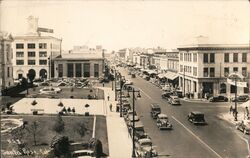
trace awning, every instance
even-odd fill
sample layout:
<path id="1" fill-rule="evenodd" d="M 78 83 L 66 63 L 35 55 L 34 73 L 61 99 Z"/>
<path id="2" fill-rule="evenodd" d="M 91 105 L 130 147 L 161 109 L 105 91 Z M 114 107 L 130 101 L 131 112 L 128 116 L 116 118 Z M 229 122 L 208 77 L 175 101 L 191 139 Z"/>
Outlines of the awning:
<path id="1" fill-rule="evenodd" d="M 164 75 L 165 77 L 171 80 L 172 80 L 176 79 L 179 75 L 177 73 L 171 72 L 170 71 L 165 74 Z"/>

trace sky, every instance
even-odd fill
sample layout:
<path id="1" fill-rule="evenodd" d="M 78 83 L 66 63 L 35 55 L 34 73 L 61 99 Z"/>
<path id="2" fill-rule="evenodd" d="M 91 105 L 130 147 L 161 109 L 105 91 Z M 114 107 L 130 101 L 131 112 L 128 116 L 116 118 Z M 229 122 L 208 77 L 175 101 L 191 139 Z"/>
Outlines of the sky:
<path id="1" fill-rule="evenodd" d="M 169 49 L 174 49 L 181 45 L 193 44 L 194 38 L 201 35 L 209 37 L 209 42 L 219 44 L 248 44 L 250 35 L 250 10 L 249 12 L 250 3 L 246 0 L 222 0 L 218 1 L 212 0 L 152 0 L 93 0 L 95 1 L 81 0 L 21 0 L 17 1 L 13 0 L 0 0 L 0 30 L 9 32 L 13 35 L 21 35 L 27 33 L 27 17 L 31 15 L 39 18 L 39 27 L 42 27 L 54 29 L 54 34 L 48 34 L 63 40 L 62 47 L 65 50 L 72 49 L 74 45 L 87 45 L 94 48 L 97 45 L 101 45 L 109 51 L 123 49 L 121 48 L 141 47 L 146 48 L 161 47 Z"/>

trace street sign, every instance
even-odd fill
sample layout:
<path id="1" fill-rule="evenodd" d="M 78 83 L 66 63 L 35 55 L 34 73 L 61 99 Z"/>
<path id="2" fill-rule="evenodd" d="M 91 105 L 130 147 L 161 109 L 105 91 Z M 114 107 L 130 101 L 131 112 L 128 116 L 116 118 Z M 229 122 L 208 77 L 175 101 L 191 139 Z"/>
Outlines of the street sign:
<path id="1" fill-rule="evenodd" d="M 44 28 L 38 27 L 37 30 L 38 32 L 42 32 L 53 33 L 53 29 Z"/>

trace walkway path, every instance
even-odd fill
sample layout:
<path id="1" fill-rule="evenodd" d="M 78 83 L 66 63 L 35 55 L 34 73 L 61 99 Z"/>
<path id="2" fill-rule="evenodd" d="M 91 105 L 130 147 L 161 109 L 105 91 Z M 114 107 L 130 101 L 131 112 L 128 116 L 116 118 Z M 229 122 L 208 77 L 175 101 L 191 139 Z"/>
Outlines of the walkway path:
<path id="1" fill-rule="evenodd" d="M 111 88 L 105 87 L 99 87 L 99 88 L 104 90 L 105 103 L 106 111 L 105 113 L 106 115 L 108 135 L 109 151 L 110 158 L 127 158 L 131 157 L 132 153 L 132 141 L 127 128 L 124 118 L 120 116 L 118 112 L 116 112 L 116 106 L 115 95 L 114 90 L 113 92 Z M 112 104 L 112 110 L 111 112 L 108 105 Z M 108 99 L 108 95 L 109 97 L 109 102 Z"/>

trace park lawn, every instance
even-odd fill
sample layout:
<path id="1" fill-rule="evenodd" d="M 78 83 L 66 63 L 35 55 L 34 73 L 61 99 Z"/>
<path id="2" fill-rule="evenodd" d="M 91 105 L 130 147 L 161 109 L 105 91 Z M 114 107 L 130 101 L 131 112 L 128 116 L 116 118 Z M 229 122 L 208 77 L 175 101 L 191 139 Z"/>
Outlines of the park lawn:
<path id="1" fill-rule="evenodd" d="M 93 89 L 87 88 L 73 88 L 73 92 L 72 89 L 71 91 L 72 87 L 58 87 L 63 90 L 62 91 L 62 92 L 55 94 L 53 94 L 54 97 L 57 98 L 70 98 L 72 96 L 76 99 L 88 99 L 88 95 L 95 96 L 93 95 L 97 95 L 97 98 L 100 99 L 104 99 L 104 91 L 100 89 L 92 88 Z M 38 86 L 40 87 L 30 88 L 29 91 L 29 96 L 34 96 L 38 98 L 47 98 L 52 96 L 52 95 L 44 94 L 39 94 L 39 90 L 45 87 L 41 86 Z M 90 91 L 91 90 L 93 91 Z"/>
<path id="2" fill-rule="evenodd" d="M 109 155 L 108 142 L 107 127 L 106 121 L 106 117 L 104 116 L 97 116 L 96 121 L 96 128 L 95 137 L 101 141 L 103 146 L 103 152 L 105 155 Z"/>
<path id="3" fill-rule="evenodd" d="M 57 133 L 53 130 L 53 126 L 55 122 L 56 118 L 56 115 L 45 115 L 43 116 L 21 116 L 23 117 L 18 116 L 15 118 L 23 118 L 24 121 L 28 121 L 28 126 L 33 123 L 31 122 L 37 121 L 38 123 L 37 142 L 37 146 L 34 146 L 33 139 L 34 141 L 32 134 L 31 134 L 26 130 L 24 130 L 25 132 L 23 139 L 25 143 L 27 143 L 28 148 L 32 150 L 33 151 L 35 151 L 39 154 L 36 156 L 42 156 L 42 152 L 47 151 L 50 149 L 50 144 L 52 139 Z M 62 118 L 65 124 L 65 130 L 60 134 L 63 135 L 68 136 L 70 142 L 87 142 L 92 138 L 93 126 L 93 116 L 63 116 Z M 107 131 L 107 129 L 104 120 L 101 116 L 97 116 L 96 129 L 96 136 L 102 141 L 105 154 L 108 154 Z M 1 150 L 8 150 L 8 151 L 12 150 L 14 145 L 6 141 L 12 137 L 9 135 L 2 135 L 1 146 Z M 86 126 L 87 130 L 84 137 L 82 137 L 75 131 L 74 126 L 80 122 L 84 122 L 85 126 Z M 27 157 L 29 156 L 24 156 Z"/>

